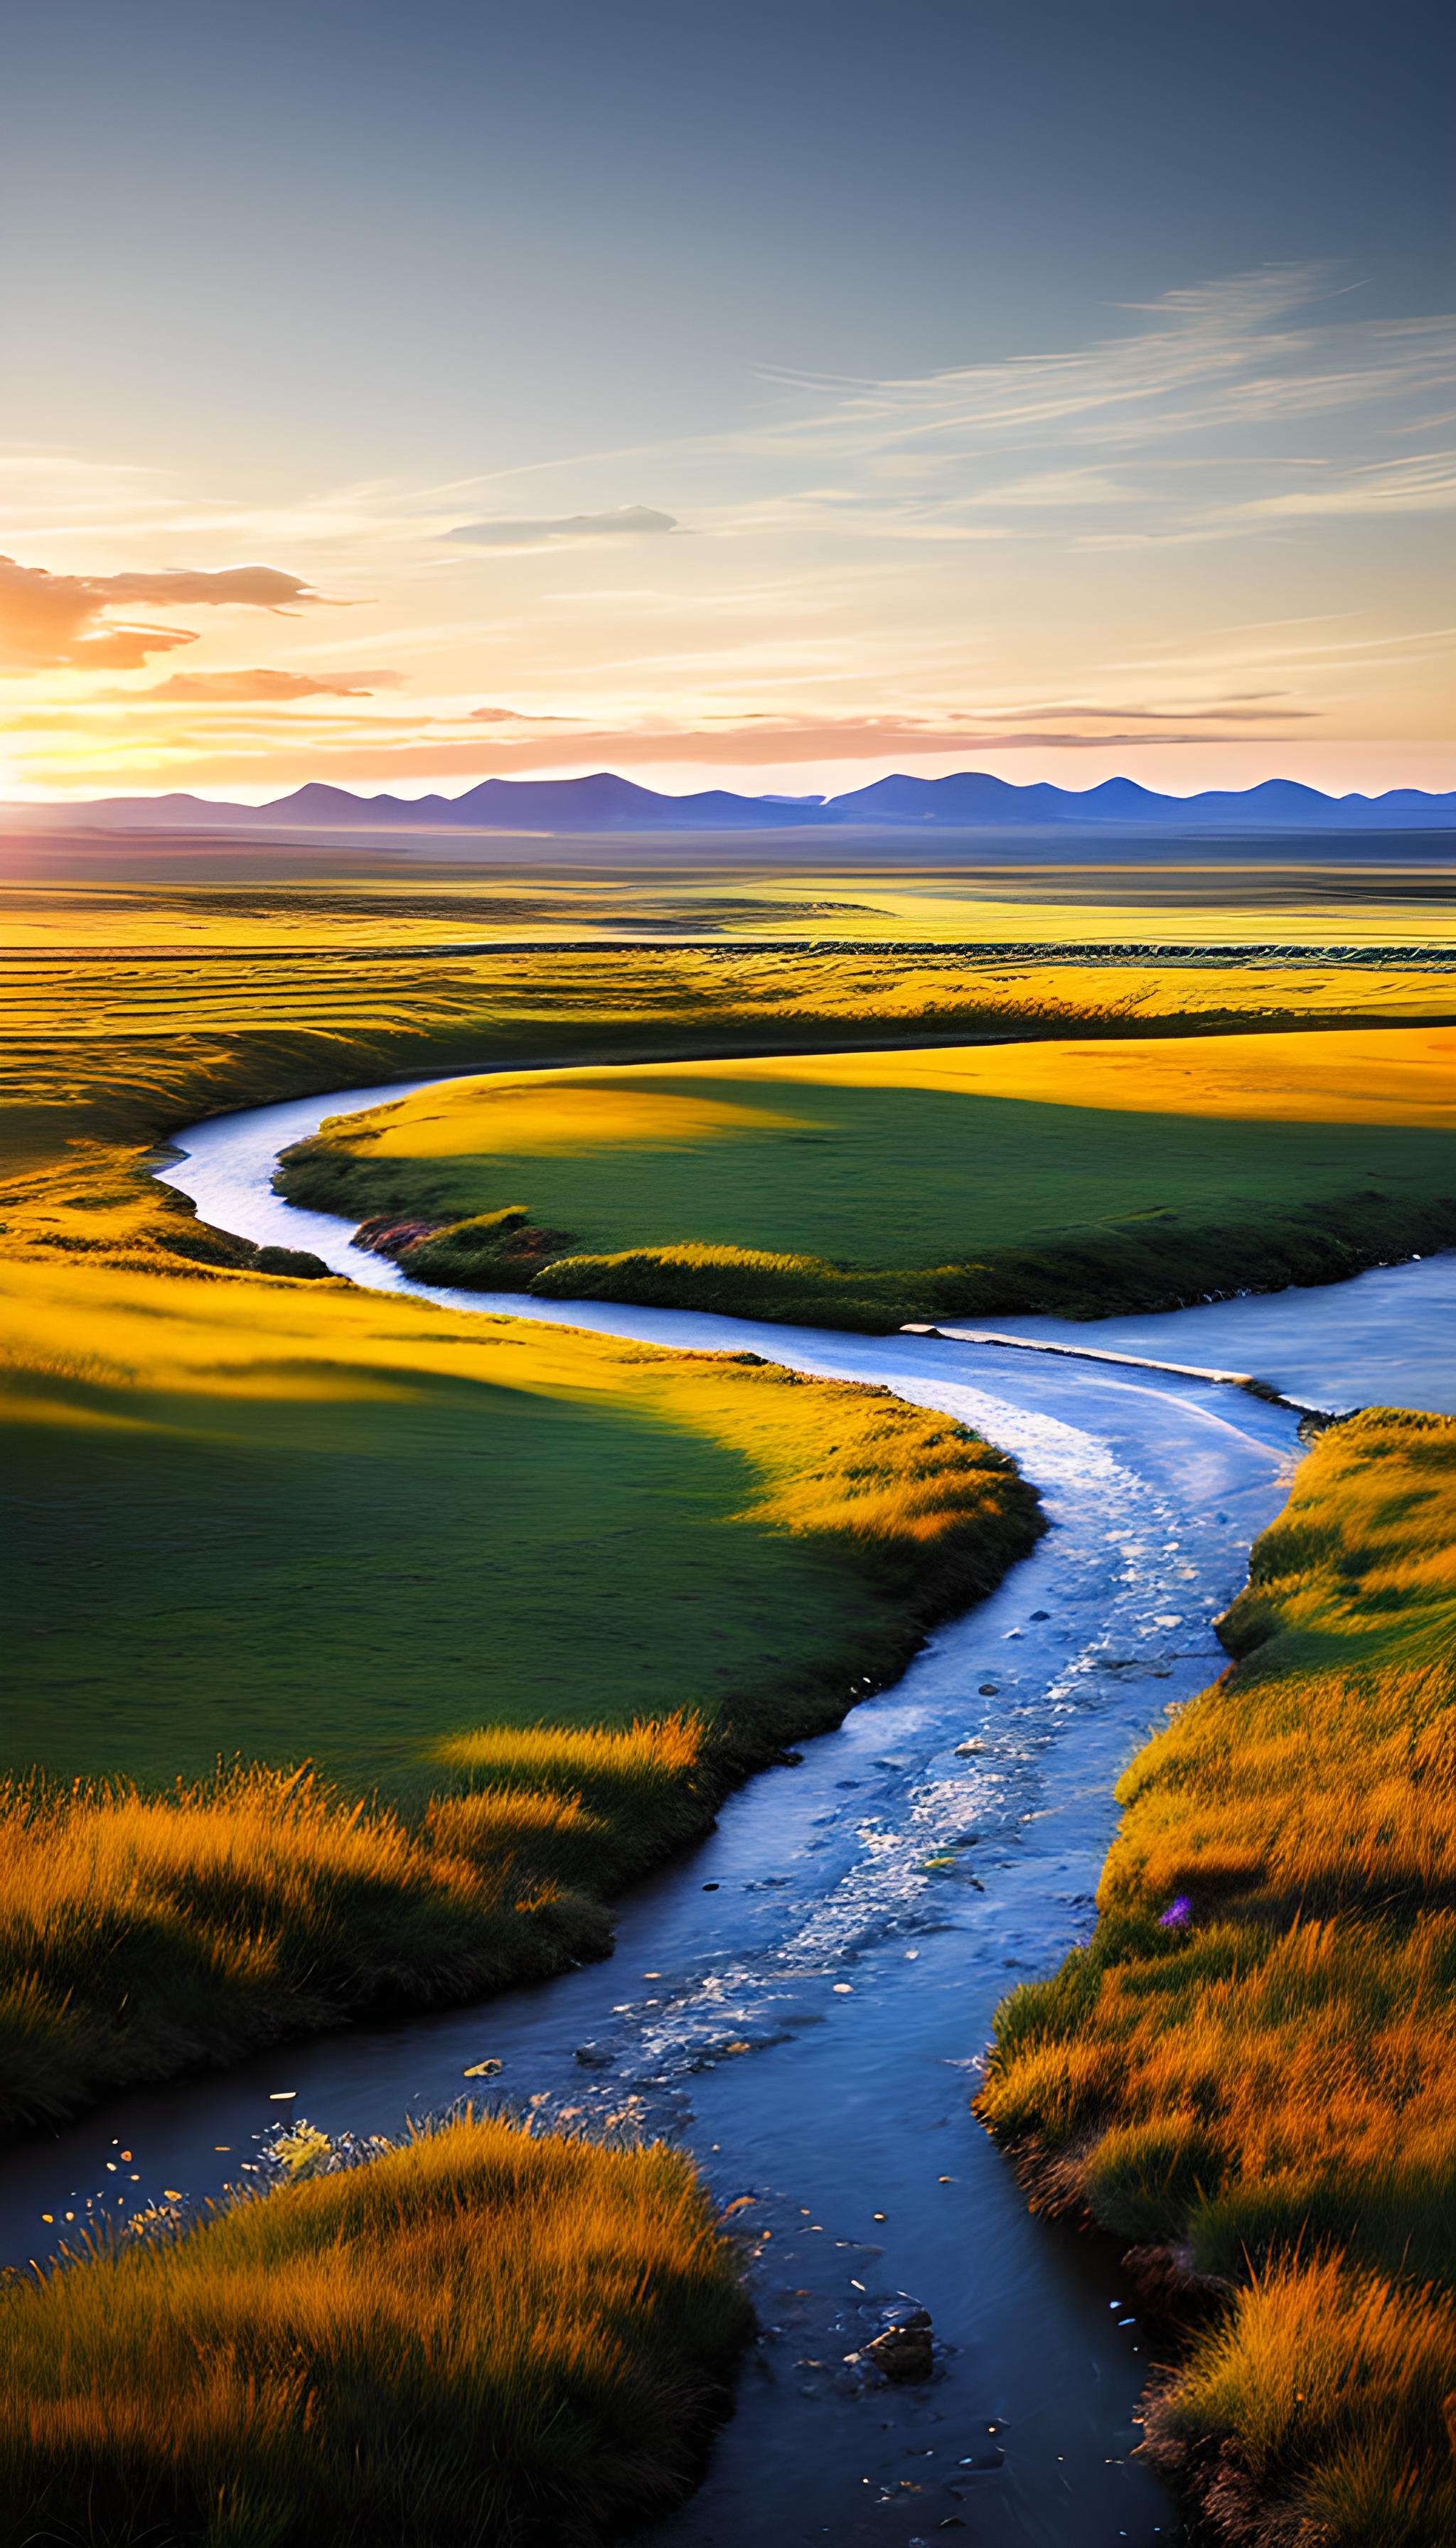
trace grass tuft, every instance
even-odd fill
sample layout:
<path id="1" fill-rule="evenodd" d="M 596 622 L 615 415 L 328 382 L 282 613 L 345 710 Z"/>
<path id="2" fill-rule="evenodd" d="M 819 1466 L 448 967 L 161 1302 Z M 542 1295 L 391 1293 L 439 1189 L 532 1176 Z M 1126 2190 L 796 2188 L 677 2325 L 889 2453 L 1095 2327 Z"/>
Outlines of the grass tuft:
<path id="1" fill-rule="evenodd" d="M 688 2488 L 750 2321 L 735 2249 L 714 2228 L 708 2200 L 687 2159 L 660 2145 L 618 2150 L 466 2115 L 342 2173 L 317 2174 L 230 2206 L 170 2235 L 126 2242 L 0 2288 L 0 2540 L 17 2548 L 42 2536 L 98 2548 L 148 2538 L 218 2548 L 357 2548 L 361 2540 L 452 2541 L 462 2548 L 590 2548 L 666 2509 Z"/>

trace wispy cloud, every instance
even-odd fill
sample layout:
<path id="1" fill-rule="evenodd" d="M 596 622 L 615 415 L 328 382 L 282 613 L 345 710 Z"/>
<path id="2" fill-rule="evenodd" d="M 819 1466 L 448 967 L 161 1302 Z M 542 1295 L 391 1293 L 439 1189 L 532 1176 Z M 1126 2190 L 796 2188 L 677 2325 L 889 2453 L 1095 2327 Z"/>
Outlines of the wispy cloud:
<path id="1" fill-rule="evenodd" d="M 1430 592 L 1434 543 L 1456 497 L 1456 318 L 1362 318 L 1360 292 L 1320 269 L 1279 268 L 1171 293 L 1147 307 L 1111 310 L 1062 346 L 897 379 L 774 373 L 757 416 L 721 429 L 431 484 L 379 478 L 235 501 L 153 469 L 0 447 L 0 539 L 33 564 L 0 563 L 0 671 L 30 678 L 10 730 L 17 775 L 73 784 L 89 713 L 97 764 L 288 780 L 316 767 L 380 779 L 600 766 L 762 769 L 1090 752 L 1129 758 L 1167 744 L 1265 751 L 1277 769 L 1281 745 L 1436 738 L 1446 730 L 1452 689 Z M 231 608 L 268 611 L 267 666 L 237 669 Z M 1423 517 L 1431 538 L 1371 538 Z M 195 645 L 185 673 L 156 660 Z M 294 571 L 234 562 L 280 555 Z M 370 692 L 404 690 L 376 714 Z M 319 614 L 325 594 L 358 606 Z"/>
<path id="2" fill-rule="evenodd" d="M 1330 476 L 1326 483 L 1304 481 L 1271 496 L 1253 500 L 1238 508 L 1244 519 L 1350 516 L 1456 510 L 1456 450 L 1447 450 L 1395 461 L 1377 461 Z"/>
<path id="3" fill-rule="evenodd" d="M 532 548 L 607 538 L 659 536 L 676 532 L 681 526 L 672 514 L 639 504 L 627 504 L 601 511 L 536 518 L 506 517 L 477 520 L 456 525 L 443 534 L 452 541 L 496 548 Z"/>
<path id="4" fill-rule="evenodd" d="M 1278 267 L 1168 295 L 1130 314 L 1143 319 L 1074 351 L 1008 358 L 910 378 L 839 379 L 780 371 L 765 375 L 784 392 L 791 410 L 743 437 L 743 449 L 763 462 L 833 461 L 842 484 L 818 502 L 885 537 L 963 536 L 968 521 L 1016 516 L 1019 536 L 1036 537 L 1035 517 L 1046 516 L 1047 536 L 1076 539 L 1076 514 L 1087 512 L 1089 539 L 1233 537 L 1320 513 L 1438 508 L 1451 502 L 1452 455 L 1391 458 L 1389 441 L 1420 433 L 1446 415 L 1456 384 L 1456 316 L 1379 321 L 1350 315 L 1348 292 L 1320 267 Z M 1305 482 L 1327 470 L 1337 481 L 1327 489 Z"/>
<path id="5" fill-rule="evenodd" d="M 544 724 L 549 725 L 563 724 L 578 725 L 582 720 L 557 713 L 545 714 L 529 711 L 521 711 L 497 705 L 483 705 L 468 711 L 470 721 L 495 725 L 505 724 L 534 728 Z"/>
<path id="6" fill-rule="evenodd" d="M 278 704 L 317 698 L 365 698 L 382 688 L 398 686 L 404 677 L 396 671 L 380 670 L 316 675 L 273 668 L 254 668 L 201 673 L 178 673 L 138 689 L 111 690 L 98 695 L 107 704 L 189 706 L 204 704 Z"/>

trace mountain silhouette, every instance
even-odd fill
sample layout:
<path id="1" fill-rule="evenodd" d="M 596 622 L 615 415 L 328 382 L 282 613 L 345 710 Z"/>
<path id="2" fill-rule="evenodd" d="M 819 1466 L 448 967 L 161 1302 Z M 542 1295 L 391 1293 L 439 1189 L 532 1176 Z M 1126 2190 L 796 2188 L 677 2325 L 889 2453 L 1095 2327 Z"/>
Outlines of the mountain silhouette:
<path id="1" fill-rule="evenodd" d="M 317 780 L 263 806 L 219 803 L 179 791 L 156 797 L 113 798 L 38 812 L 34 806 L 7 808 L 13 817 L 108 829 L 228 831 L 286 827 L 342 830 L 446 827 L 543 835 L 814 829 L 1007 831 L 1047 828 L 1142 830 L 1199 834 L 1412 829 L 1456 826 L 1456 793 L 1436 794 L 1410 788 L 1332 798 L 1301 782 L 1273 778 L 1242 791 L 1208 791 L 1185 799 L 1158 794 L 1126 777 L 1114 777 L 1082 792 L 1041 782 L 1022 785 L 971 770 L 934 779 L 895 773 L 832 799 L 750 796 L 719 789 L 668 796 L 608 771 L 562 780 L 486 779 L 457 797 L 363 796 Z"/>

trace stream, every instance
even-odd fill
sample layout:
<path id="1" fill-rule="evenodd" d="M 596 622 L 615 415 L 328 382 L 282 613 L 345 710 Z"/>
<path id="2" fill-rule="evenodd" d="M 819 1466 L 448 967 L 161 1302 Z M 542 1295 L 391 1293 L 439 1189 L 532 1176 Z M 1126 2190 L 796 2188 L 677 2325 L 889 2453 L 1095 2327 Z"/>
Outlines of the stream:
<path id="1" fill-rule="evenodd" d="M 918 1334 L 866 1337 L 633 1307 L 424 1290 L 349 1243 L 349 1224 L 287 1206 L 269 1188 L 277 1153 L 329 1116 L 407 1093 L 400 1083 L 222 1117 L 184 1133 L 165 1174 L 213 1224 L 263 1241 L 311 1248 L 351 1279 L 475 1314 L 506 1312 L 669 1346 L 756 1351 L 798 1370 L 873 1382 L 970 1423 L 1016 1455 L 1042 1494 L 1051 1528 L 989 1600 L 935 1634 L 898 1683 L 727 1800 L 713 1836 L 622 1900 L 613 1958 L 474 2007 L 357 2031 L 126 2098 L 0 2160 L 0 2251 L 11 2262 L 48 2253 L 66 2225 L 176 2193 L 199 2200 L 243 2177 L 280 2117 L 306 2118 L 329 2135 L 385 2133 L 455 2100 L 483 2059 L 501 2063 L 485 2095 L 571 2124 L 665 2133 L 683 2141 L 757 2241 L 752 2283 L 762 2330 L 699 2493 L 653 2536 L 661 2548 L 877 2542 L 903 2548 L 962 2529 L 984 2548 L 1089 2548 L 1177 2537 L 1177 2512 L 1134 2453 L 1147 2357 L 1110 2247 L 1030 2216 L 1011 2170 L 969 2113 L 995 2005 L 1019 1979 L 1046 1972 L 1092 1927 L 1096 1879 L 1116 1823 L 1115 1777 L 1150 1729 L 1223 1668 L 1211 1621 L 1243 1583 L 1250 1540 L 1279 1510 L 1299 1449 L 1296 1411 L 1214 1381 Z M 1184 1326 L 1200 1310 L 1137 1321 L 1137 1339 L 1043 1320 L 1003 1324 L 1170 1359 L 1233 1361 L 1320 1407 L 1452 1404 L 1448 1348 L 1456 1260 L 1447 1256 L 1295 1296 L 1282 1361 L 1249 1361 L 1264 1302 L 1222 1304 L 1217 1354 Z M 933 2313 L 939 2374 L 923 2388 L 859 2388 L 843 2361 L 907 2297 Z M 1361 1350 L 1375 1320 L 1381 1388 L 1364 1386 Z M 1387 1286 L 1374 1310 L 1350 1309 L 1361 1283 Z"/>

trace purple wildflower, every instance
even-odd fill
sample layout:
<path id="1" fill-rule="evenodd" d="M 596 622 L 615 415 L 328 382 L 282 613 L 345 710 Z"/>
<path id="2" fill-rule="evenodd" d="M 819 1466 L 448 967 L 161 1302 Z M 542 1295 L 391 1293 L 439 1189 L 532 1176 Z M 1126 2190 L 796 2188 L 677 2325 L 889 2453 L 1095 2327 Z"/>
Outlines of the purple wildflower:
<path id="1" fill-rule="evenodd" d="M 1166 1928 L 1180 1928 L 1188 1925 L 1191 1918 L 1191 1905 L 1188 1897 L 1177 1896 L 1173 1900 L 1159 1917 L 1158 1926 Z"/>

